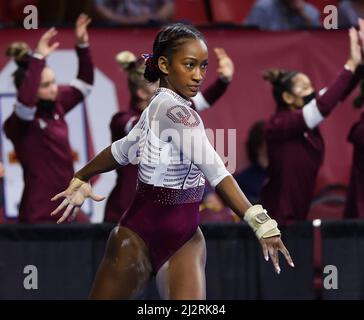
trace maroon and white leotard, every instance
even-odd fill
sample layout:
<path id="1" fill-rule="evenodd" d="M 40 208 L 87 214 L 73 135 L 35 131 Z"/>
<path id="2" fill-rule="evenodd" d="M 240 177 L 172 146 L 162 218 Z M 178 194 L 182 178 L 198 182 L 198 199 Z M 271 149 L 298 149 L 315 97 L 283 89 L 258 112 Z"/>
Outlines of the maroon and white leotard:
<path id="1" fill-rule="evenodd" d="M 198 114 L 191 107 L 191 103 L 169 89 L 159 88 L 148 106 L 143 112 L 138 122 L 127 136 L 113 143 L 111 150 L 116 161 L 121 165 L 132 163 L 138 164 L 138 183 L 136 197 L 131 206 L 124 214 L 120 220 L 120 224 L 129 228 L 138 234 L 145 242 L 150 252 L 152 264 L 156 273 L 162 264 L 187 241 L 193 236 L 197 229 L 199 221 L 198 203 L 202 198 L 206 176 L 210 184 L 214 187 L 226 177 L 230 175 L 219 156 L 210 143 L 205 133 L 203 122 Z"/>

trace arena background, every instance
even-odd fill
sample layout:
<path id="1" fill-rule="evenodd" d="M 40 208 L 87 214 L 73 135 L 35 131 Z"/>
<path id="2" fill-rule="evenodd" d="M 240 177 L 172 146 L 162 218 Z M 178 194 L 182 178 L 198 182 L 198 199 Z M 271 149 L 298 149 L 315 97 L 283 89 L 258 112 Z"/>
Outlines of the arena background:
<path id="1" fill-rule="evenodd" d="M 201 28 L 208 41 L 210 51 L 209 70 L 204 87 L 216 79 L 216 60 L 211 49 L 215 47 L 224 47 L 235 63 L 235 76 L 227 92 L 213 108 L 202 113 L 206 128 L 225 129 L 225 138 L 230 127 L 236 129 L 237 137 L 237 156 L 236 163 L 237 169 L 243 168 L 247 162 L 244 145 L 248 130 L 253 122 L 260 119 L 267 119 L 273 112 L 275 108 L 269 84 L 261 79 L 262 70 L 273 67 L 299 70 L 309 75 L 318 90 L 329 84 L 340 70 L 348 57 L 348 38 L 347 31 L 293 31 L 272 33 L 252 30 L 213 28 Z M 95 65 L 97 69 L 94 91 L 86 100 L 86 114 L 77 110 L 68 120 L 75 132 L 71 139 L 72 147 L 81 155 L 87 152 L 89 156 L 100 151 L 110 143 L 109 121 L 116 109 L 127 110 L 129 98 L 126 82 L 126 77 L 119 69 L 115 61 L 115 55 L 122 50 L 130 50 L 137 54 L 147 53 L 151 51 L 153 38 L 158 29 L 134 28 L 112 29 L 90 29 L 90 41 Z M 347 184 L 349 175 L 352 153 L 352 147 L 346 140 L 350 127 L 359 117 L 359 112 L 352 107 L 353 93 L 321 126 L 326 146 L 325 160 L 317 181 L 317 191 L 329 184 Z M 61 45 L 57 53 L 48 59 L 48 64 L 55 69 L 58 83 L 66 83 L 72 80 L 76 73 L 76 57 L 73 52 L 74 40 L 73 29 L 60 29 L 57 38 Z M 0 52 L 4 52 L 6 45 L 15 40 L 27 41 L 33 48 L 44 29 L 34 30 L 8 29 L 0 31 Z M 15 66 L 11 63 L 9 66 L 5 56 L 0 54 L 0 94 L 15 94 L 10 75 Z M 110 173 L 102 176 L 95 184 L 96 192 L 107 195 L 113 186 L 114 174 Z M 92 206 L 92 221 L 97 222 L 102 220 L 104 202 Z M 87 130 L 81 136 L 77 131 L 83 124 Z M 87 157 L 80 157 L 79 163 L 75 163 L 76 168 L 85 161 Z M 3 151 L 3 159 L 9 156 Z M 227 151 L 227 141 L 225 141 L 225 154 Z M 83 150 L 88 140 L 87 151 Z M 15 188 L 20 193 L 22 188 Z"/>
<path id="2" fill-rule="evenodd" d="M 359 220 L 328 220 L 342 217 L 342 203 L 335 207 L 314 205 L 308 218 L 323 218 L 321 223 L 304 222 L 282 229 L 283 239 L 294 259 L 296 266 L 293 270 L 281 262 L 282 272 L 278 277 L 269 263 L 264 262 L 258 243 L 249 229 L 244 223 L 206 223 L 202 225 L 207 244 L 207 262 L 206 271 L 208 299 L 364 299 L 363 259 L 364 223 Z M 275 108 L 268 83 L 261 80 L 261 72 L 267 68 L 276 67 L 299 70 L 308 74 L 318 90 L 329 84 L 348 58 L 348 31 L 312 31 L 268 32 L 231 27 L 232 23 L 239 24 L 249 11 L 255 0 L 176 0 L 176 20 L 187 20 L 196 24 L 230 24 L 230 28 L 220 27 L 201 27 L 208 41 L 210 50 L 209 70 L 204 87 L 215 80 L 216 61 L 211 49 L 215 47 L 224 47 L 235 63 L 235 77 L 227 92 L 212 109 L 201 113 L 207 128 L 237 129 L 237 170 L 245 167 L 247 161 L 244 145 L 248 130 L 254 121 L 268 118 Z M 0 223 L 0 299 L 86 299 L 105 247 L 109 232 L 113 226 L 109 224 L 29 225 Z M 118 109 L 127 110 L 129 98 L 125 75 L 120 72 L 113 57 L 122 50 L 130 50 L 137 54 L 149 53 L 157 29 L 140 27 L 136 28 L 94 28 L 95 23 L 89 30 L 92 53 L 96 69 L 94 90 L 85 103 L 74 110 L 68 117 L 71 145 L 79 160 L 75 162 L 75 168 L 80 167 L 85 161 L 110 143 L 109 120 Z M 80 10 L 90 9 L 91 0 L 63 1 L 27 0 L 12 1 L 0 0 L 0 14 L 6 12 L 5 21 L 17 20 L 19 28 L 0 30 L 0 123 L 10 113 L 15 92 L 10 76 L 15 67 L 3 54 L 6 45 L 15 40 L 24 40 L 34 48 L 44 29 L 25 31 L 22 27 L 24 3 L 39 4 L 41 21 L 63 23 L 58 19 L 62 14 L 69 19 L 63 25 L 72 26 Z M 324 188 L 334 184 L 347 185 L 353 148 L 345 141 L 350 128 L 360 115 L 352 107 L 352 101 L 358 89 L 320 126 L 326 145 L 325 160 L 317 180 L 316 195 Z M 77 63 L 74 51 L 74 29 L 60 28 L 57 37 L 62 46 L 46 61 L 55 69 L 58 83 L 68 83 L 76 74 Z M 17 214 L 15 210 L 22 191 L 21 170 L 17 164 L 9 162 L 12 155 L 12 146 L 2 132 L 1 137 L 2 159 L 7 167 L 4 179 L 6 214 L 13 217 Z M 96 193 L 107 195 L 114 183 L 115 173 L 107 173 L 95 181 Z M 26 267 L 36 266 L 38 273 L 38 286 L 36 290 L 25 289 Z M 93 223 L 102 221 L 105 202 L 88 205 Z M 338 288 L 327 287 L 328 276 L 327 267 L 335 267 L 338 273 Z M 326 4 L 337 4 L 337 0 L 309 0 L 322 12 Z M 147 291 L 141 298 L 157 299 L 158 295 L 153 281 Z"/>

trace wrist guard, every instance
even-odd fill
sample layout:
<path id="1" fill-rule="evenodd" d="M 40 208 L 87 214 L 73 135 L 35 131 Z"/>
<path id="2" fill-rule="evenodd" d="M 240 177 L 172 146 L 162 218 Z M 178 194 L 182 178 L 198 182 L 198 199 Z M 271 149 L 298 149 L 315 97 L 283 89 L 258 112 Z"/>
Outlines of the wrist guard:
<path id="1" fill-rule="evenodd" d="M 276 236 L 280 236 L 280 230 L 278 229 L 278 225 L 275 220 L 270 218 L 265 209 L 260 205 L 255 205 L 246 210 L 244 215 L 244 219 L 249 225 L 253 230 L 258 239 L 271 237 Z"/>

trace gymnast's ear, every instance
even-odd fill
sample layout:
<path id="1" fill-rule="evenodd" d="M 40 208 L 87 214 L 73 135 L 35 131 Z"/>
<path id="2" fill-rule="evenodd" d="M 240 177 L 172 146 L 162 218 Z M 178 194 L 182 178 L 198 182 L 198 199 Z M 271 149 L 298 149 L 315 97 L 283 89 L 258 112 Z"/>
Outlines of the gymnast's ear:
<path id="1" fill-rule="evenodd" d="M 284 102 L 288 105 L 294 104 L 293 103 L 295 99 L 293 95 L 286 91 L 285 90 L 282 94 L 282 98 Z"/>
<path id="2" fill-rule="evenodd" d="M 166 75 L 168 75 L 168 66 L 169 68 L 168 62 L 168 58 L 164 56 L 160 56 L 158 59 L 158 66 L 162 73 Z"/>

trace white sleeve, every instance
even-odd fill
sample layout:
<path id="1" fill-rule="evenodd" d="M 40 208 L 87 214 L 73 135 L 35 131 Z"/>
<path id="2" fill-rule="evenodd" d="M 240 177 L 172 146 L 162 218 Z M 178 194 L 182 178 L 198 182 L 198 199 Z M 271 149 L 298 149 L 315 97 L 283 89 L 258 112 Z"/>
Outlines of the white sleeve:
<path id="1" fill-rule="evenodd" d="M 172 142 L 176 149 L 181 153 L 201 170 L 211 185 L 215 187 L 226 177 L 231 175 L 226 168 L 218 153 L 214 150 L 207 137 L 202 120 L 198 114 L 191 108 L 178 105 L 164 109 L 164 112 L 155 118 L 159 120 L 160 139 L 164 141 L 168 141 Z"/>
<path id="2" fill-rule="evenodd" d="M 127 135 L 130 132 L 133 127 L 133 122 L 139 117 L 137 116 L 132 116 L 128 121 L 126 124 L 124 128 L 124 131 Z"/>
<path id="3" fill-rule="evenodd" d="M 303 117 L 306 124 L 308 128 L 312 129 L 314 128 L 320 123 L 324 120 L 324 118 L 318 108 L 316 99 L 313 99 L 307 104 L 303 107 Z"/>
<path id="4" fill-rule="evenodd" d="M 193 132 L 193 129 L 190 129 L 190 131 L 186 136 L 187 138 L 183 145 L 182 152 L 202 171 L 211 185 L 214 189 L 224 178 L 231 175 L 226 168 L 223 162 L 218 154 L 212 146 L 208 139 L 204 130 L 200 131 Z M 198 139 L 194 140 L 194 145 L 187 141 L 193 141 L 197 135 L 198 133 Z"/>
<path id="5" fill-rule="evenodd" d="M 199 91 L 196 96 L 191 98 L 197 111 L 200 112 L 211 107 L 211 106 L 200 91 Z"/>
<path id="6" fill-rule="evenodd" d="M 123 138 L 112 143 L 111 147 L 111 151 L 113 156 L 118 163 L 123 166 L 129 164 L 129 163 L 136 164 L 139 162 L 138 153 L 139 146 L 139 142 L 142 132 L 142 126 L 145 120 L 145 112 L 143 112 L 139 120 L 135 126 L 131 129 L 127 136 L 123 137 Z"/>
<path id="7" fill-rule="evenodd" d="M 15 108 L 14 110 L 16 115 L 21 119 L 25 121 L 31 121 L 35 118 L 36 110 L 37 112 L 37 108 L 36 106 L 32 107 L 27 106 L 18 101 L 15 104 Z"/>
<path id="8" fill-rule="evenodd" d="M 314 128 L 321 123 L 324 119 L 324 118 L 319 109 L 317 105 L 317 101 L 318 100 L 314 99 L 307 104 L 302 108 L 304 120 L 308 128 L 312 129 Z M 323 95 L 326 92 L 327 88 L 324 88 L 319 91 L 319 96 Z"/>

